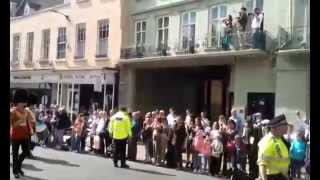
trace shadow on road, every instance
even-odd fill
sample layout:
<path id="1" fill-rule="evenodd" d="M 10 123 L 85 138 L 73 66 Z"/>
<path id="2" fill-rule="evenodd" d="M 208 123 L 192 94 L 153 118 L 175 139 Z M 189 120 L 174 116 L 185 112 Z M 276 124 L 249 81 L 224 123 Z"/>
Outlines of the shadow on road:
<path id="1" fill-rule="evenodd" d="M 22 168 L 32 171 L 43 171 L 43 169 L 38 168 L 31 164 L 22 164 Z"/>
<path id="2" fill-rule="evenodd" d="M 130 168 L 126 170 L 130 170 L 140 172 L 146 173 L 159 175 L 170 176 L 176 176 L 176 175 L 164 173 L 151 170 L 139 169 L 134 168 Z"/>
<path id="3" fill-rule="evenodd" d="M 66 166 L 76 167 L 80 167 L 80 165 L 68 163 L 70 162 L 63 160 L 52 159 L 40 157 L 35 157 L 35 159 L 33 160 L 40 161 L 41 161 L 48 164 L 58 164 Z"/>

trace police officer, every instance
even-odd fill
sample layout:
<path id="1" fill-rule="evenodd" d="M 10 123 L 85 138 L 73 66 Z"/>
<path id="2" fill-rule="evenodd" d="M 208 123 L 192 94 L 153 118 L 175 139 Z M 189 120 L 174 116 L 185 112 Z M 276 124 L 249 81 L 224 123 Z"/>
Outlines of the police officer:
<path id="1" fill-rule="evenodd" d="M 30 155 L 30 142 L 29 140 L 33 130 L 31 122 L 34 122 L 34 117 L 31 111 L 27 108 L 27 104 L 28 96 L 26 91 L 22 89 L 17 89 L 14 95 L 14 101 L 15 107 L 10 109 L 10 136 L 12 144 L 13 168 L 13 173 L 16 178 L 20 178 L 20 175 L 24 176 L 24 173 L 21 169 L 22 163 L 26 157 Z M 20 145 L 22 149 L 22 152 L 19 156 L 19 151 Z"/>
<path id="2" fill-rule="evenodd" d="M 286 146 L 281 137 L 287 132 L 287 127 L 288 123 L 287 123 L 285 115 L 281 115 L 277 116 L 268 123 L 268 127 L 270 128 L 270 132 L 260 140 L 259 145 L 258 158 L 257 162 L 259 167 L 259 173 L 262 180 L 288 180 L 288 171 L 290 163 L 289 152 Z"/>
<path id="3" fill-rule="evenodd" d="M 114 166 L 114 167 L 118 167 L 118 161 L 120 158 L 121 164 L 121 168 L 129 168 L 129 166 L 125 163 L 126 159 L 126 147 L 127 139 L 132 137 L 131 125 L 131 121 L 129 116 L 127 112 L 126 113 L 126 108 L 121 108 L 118 112 L 111 117 L 108 132 L 109 130 L 109 133 L 113 139 L 115 146 L 115 151 L 113 156 Z"/>

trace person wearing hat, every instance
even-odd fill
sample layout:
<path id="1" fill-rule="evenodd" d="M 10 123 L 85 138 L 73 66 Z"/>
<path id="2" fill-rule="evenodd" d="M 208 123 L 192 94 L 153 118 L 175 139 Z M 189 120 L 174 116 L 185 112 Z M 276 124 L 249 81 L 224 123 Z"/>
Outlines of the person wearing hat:
<path id="1" fill-rule="evenodd" d="M 248 151 L 248 156 L 249 172 L 249 176 L 253 179 L 254 179 L 258 178 L 259 172 L 259 168 L 257 164 L 258 154 L 258 143 L 261 139 L 263 136 L 262 128 L 259 126 L 254 126 L 254 121 L 251 119 L 247 119 L 245 125 L 242 138 L 243 136 L 244 141 L 247 145 Z"/>
<path id="2" fill-rule="evenodd" d="M 22 163 L 25 158 L 30 155 L 30 140 L 29 142 L 30 137 L 33 132 L 33 129 L 31 123 L 35 121 L 32 112 L 27 108 L 28 96 L 27 92 L 22 89 L 17 89 L 14 95 L 14 101 L 15 107 L 10 109 L 10 136 L 12 144 L 13 168 L 13 173 L 16 178 L 20 178 L 20 175 L 24 176 L 24 172 L 21 169 Z M 22 149 L 22 152 L 19 156 L 19 151 L 20 145 Z"/>
<path id="3" fill-rule="evenodd" d="M 288 180 L 288 173 L 290 162 L 289 152 L 282 138 L 287 131 L 287 127 L 288 123 L 287 123 L 285 115 L 281 115 L 277 116 L 268 123 L 268 127 L 270 127 L 270 132 L 260 140 L 259 144 L 258 157 L 257 163 L 259 167 L 259 175 L 262 180 Z"/>
<path id="4" fill-rule="evenodd" d="M 118 167 L 118 160 L 122 161 L 121 162 L 121 168 L 129 168 L 129 167 L 126 163 L 126 149 L 127 139 L 130 139 L 132 136 L 132 131 L 131 129 L 132 127 L 130 118 L 125 107 L 124 107 L 120 109 L 120 111 L 113 115 L 110 119 L 110 121 L 108 131 L 112 138 L 114 142 L 115 146 L 115 151 L 113 157 L 113 159 L 114 167 Z"/>

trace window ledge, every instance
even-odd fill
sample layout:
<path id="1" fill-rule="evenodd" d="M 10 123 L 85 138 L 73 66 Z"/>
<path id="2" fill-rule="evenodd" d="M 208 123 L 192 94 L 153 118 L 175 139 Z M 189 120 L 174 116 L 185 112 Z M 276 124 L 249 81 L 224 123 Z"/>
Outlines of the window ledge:
<path id="1" fill-rule="evenodd" d="M 107 56 L 101 57 L 102 56 L 98 57 L 96 55 L 96 59 L 94 60 L 99 61 L 106 61 L 111 59 Z"/>
<path id="2" fill-rule="evenodd" d="M 87 59 L 83 57 L 74 57 L 74 61 L 77 62 L 83 62 L 87 61 Z"/>
<path id="3" fill-rule="evenodd" d="M 66 59 L 64 58 L 60 58 L 62 59 L 57 59 L 54 61 L 58 63 L 61 62 L 66 62 Z"/>
<path id="4" fill-rule="evenodd" d="M 40 65 L 41 64 L 49 64 L 50 63 L 49 59 L 42 59 L 38 61 Z"/>

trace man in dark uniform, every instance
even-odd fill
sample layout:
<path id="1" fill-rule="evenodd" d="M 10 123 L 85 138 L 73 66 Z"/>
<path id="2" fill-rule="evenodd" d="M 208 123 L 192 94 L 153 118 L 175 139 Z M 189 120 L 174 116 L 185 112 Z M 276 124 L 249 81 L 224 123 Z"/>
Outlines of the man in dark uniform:
<path id="1" fill-rule="evenodd" d="M 261 140 L 262 136 L 262 131 L 261 127 L 257 126 L 254 126 L 254 124 L 252 120 L 250 119 L 248 119 L 245 126 L 243 136 L 246 144 L 247 144 L 249 152 L 248 151 L 249 169 L 249 174 L 252 179 L 258 178 L 259 172 L 259 168 L 256 162 L 257 162 L 258 156 L 258 142 Z"/>
<path id="2" fill-rule="evenodd" d="M 33 114 L 27 107 L 26 109 L 27 104 L 28 96 L 26 91 L 21 89 L 17 89 L 14 95 L 14 102 L 15 106 L 10 109 L 10 136 L 12 144 L 13 168 L 13 173 L 16 178 L 20 178 L 20 175 L 24 176 L 24 172 L 21 169 L 22 163 L 25 158 L 30 155 L 30 146 L 29 148 L 30 142 L 30 136 L 33 132 L 33 127 L 32 129 L 31 124 L 34 120 Z M 22 149 L 22 152 L 19 156 L 19 151 L 20 145 Z"/>

